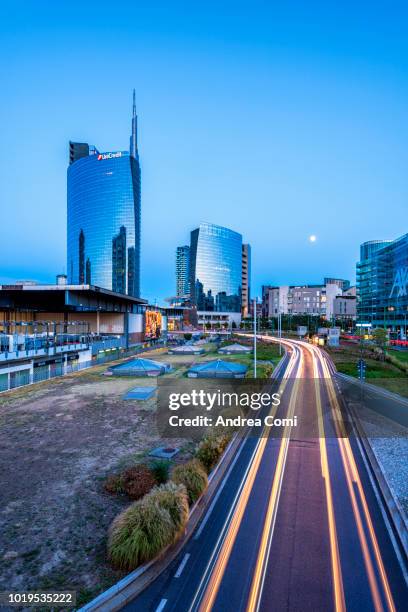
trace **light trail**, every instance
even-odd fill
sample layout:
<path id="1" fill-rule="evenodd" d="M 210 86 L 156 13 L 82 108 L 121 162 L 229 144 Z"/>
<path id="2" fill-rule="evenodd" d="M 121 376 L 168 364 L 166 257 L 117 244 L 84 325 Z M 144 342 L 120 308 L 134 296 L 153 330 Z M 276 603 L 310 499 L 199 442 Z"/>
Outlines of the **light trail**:
<path id="1" fill-rule="evenodd" d="M 270 553 L 279 502 L 287 456 L 292 425 L 286 425 L 283 433 L 270 496 L 262 534 L 261 541 L 251 587 L 247 608 L 247 612 L 258 612 L 260 605 L 261 599 Z M 296 379 L 292 392 L 287 416 L 290 420 L 294 414 L 297 399 L 299 383 Z M 303 373 L 304 363 L 303 353 L 300 351 L 300 360 L 295 378 L 299 379 Z M 291 349 L 296 350 L 293 344 Z"/>
<path id="2" fill-rule="evenodd" d="M 326 360 L 318 350 L 313 347 L 321 366 L 329 397 L 330 404 L 334 415 L 334 422 L 345 475 L 360 542 L 374 606 L 376 612 L 382 612 L 384 609 L 371 556 L 362 518 L 355 491 L 355 486 L 357 487 L 366 524 L 369 534 L 374 555 L 388 608 L 392 612 L 396 610 L 388 580 L 385 570 L 363 487 L 349 440 L 345 431 L 343 422 L 341 418 L 341 410 L 328 365 Z"/>
<path id="3" fill-rule="evenodd" d="M 318 367 L 315 352 L 307 347 L 313 360 L 313 370 L 315 386 L 316 404 L 318 419 L 319 445 L 321 462 L 322 476 L 324 481 L 328 522 L 330 546 L 332 576 L 333 580 L 334 600 L 335 610 L 338 612 L 344 612 L 346 609 L 340 557 L 339 551 L 333 499 L 330 476 L 324 427 L 321 398 Z"/>
<path id="4" fill-rule="evenodd" d="M 268 441 L 268 436 L 271 426 L 264 427 L 256 452 L 239 498 L 230 524 L 212 569 L 208 564 L 206 572 L 211 571 L 209 579 L 199 607 L 200 612 L 209 612 L 212 608 L 216 598 L 243 518 L 257 473 Z M 300 350 L 288 343 L 285 343 L 292 348 L 292 352 L 289 363 L 284 375 L 284 381 L 282 391 L 284 390 L 298 362 L 300 367 L 303 357 Z M 202 584 L 201 583 L 193 603 L 190 609 L 194 609 L 194 604 L 198 597 Z M 269 413 L 276 415 L 277 406 Z"/>

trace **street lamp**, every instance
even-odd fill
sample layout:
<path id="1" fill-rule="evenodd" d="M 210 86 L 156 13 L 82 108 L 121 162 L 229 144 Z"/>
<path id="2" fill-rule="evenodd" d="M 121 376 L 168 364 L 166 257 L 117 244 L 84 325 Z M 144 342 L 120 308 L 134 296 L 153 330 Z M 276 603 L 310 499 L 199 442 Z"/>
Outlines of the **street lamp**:
<path id="1" fill-rule="evenodd" d="M 254 378 L 257 378 L 257 364 L 256 347 L 257 349 L 256 340 L 256 326 L 257 312 L 256 314 L 257 306 L 257 300 L 255 297 L 253 300 L 253 325 L 254 339 L 253 337 L 254 349 L 253 351 L 254 355 Z"/>

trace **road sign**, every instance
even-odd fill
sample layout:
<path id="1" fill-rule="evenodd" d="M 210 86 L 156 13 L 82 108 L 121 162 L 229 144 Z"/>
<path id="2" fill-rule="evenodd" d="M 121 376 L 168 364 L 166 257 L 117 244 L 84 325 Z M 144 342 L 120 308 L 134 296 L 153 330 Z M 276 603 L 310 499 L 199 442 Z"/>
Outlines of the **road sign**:
<path id="1" fill-rule="evenodd" d="M 366 377 L 366 364 L 365 360 L 361 359 L 360 358 L 357 364 L 357 370 L 359 379 L 365 379 Z"/>

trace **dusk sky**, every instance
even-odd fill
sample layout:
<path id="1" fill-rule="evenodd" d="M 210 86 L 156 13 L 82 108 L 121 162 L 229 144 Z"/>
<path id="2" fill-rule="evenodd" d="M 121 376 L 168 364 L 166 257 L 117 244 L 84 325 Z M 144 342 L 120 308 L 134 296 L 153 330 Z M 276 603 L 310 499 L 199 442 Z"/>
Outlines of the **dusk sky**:
<path id="1" fill-rule="evenodd" d="M 260 293 L 261 284 L 319 283 L 325 275 L 354 279 L 360 243 L 370 239 L 395 238 L 407 231 L 408 173 L 408 5 L 403 2 L 180 2 L 30 1 L 1 3 L 0 18 L 1 209 L 0 282 L 28 279 L 53 282 L 56 274 L 66 270 L 66 174 L 69 139 L 94 143 L 102 151 L 128 149 L 131 123 L 132 88 L 136 87 L 139 124 L 139 146 L 142 174 L 142 296 L 160 302 L 175 292 L 175 248 L 189 242 L 189 232 L 204 220 L 241 232 L 252 247 L 252 293 Z"/>

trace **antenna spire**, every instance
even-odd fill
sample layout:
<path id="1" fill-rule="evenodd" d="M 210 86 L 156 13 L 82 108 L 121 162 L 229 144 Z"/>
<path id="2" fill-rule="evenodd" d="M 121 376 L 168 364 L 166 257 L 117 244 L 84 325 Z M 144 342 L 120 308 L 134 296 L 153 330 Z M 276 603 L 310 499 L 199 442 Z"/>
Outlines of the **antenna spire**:
<path id="1" fill-rule="evenodd" d="M 136 159 L 138 159 L 137 136 L 137 124 L 136 101 L 136 93 L 134 88 L 133 91 L 133 101 L 132 124 L 132 130 L 130 140 L 130 155 Z"/>

